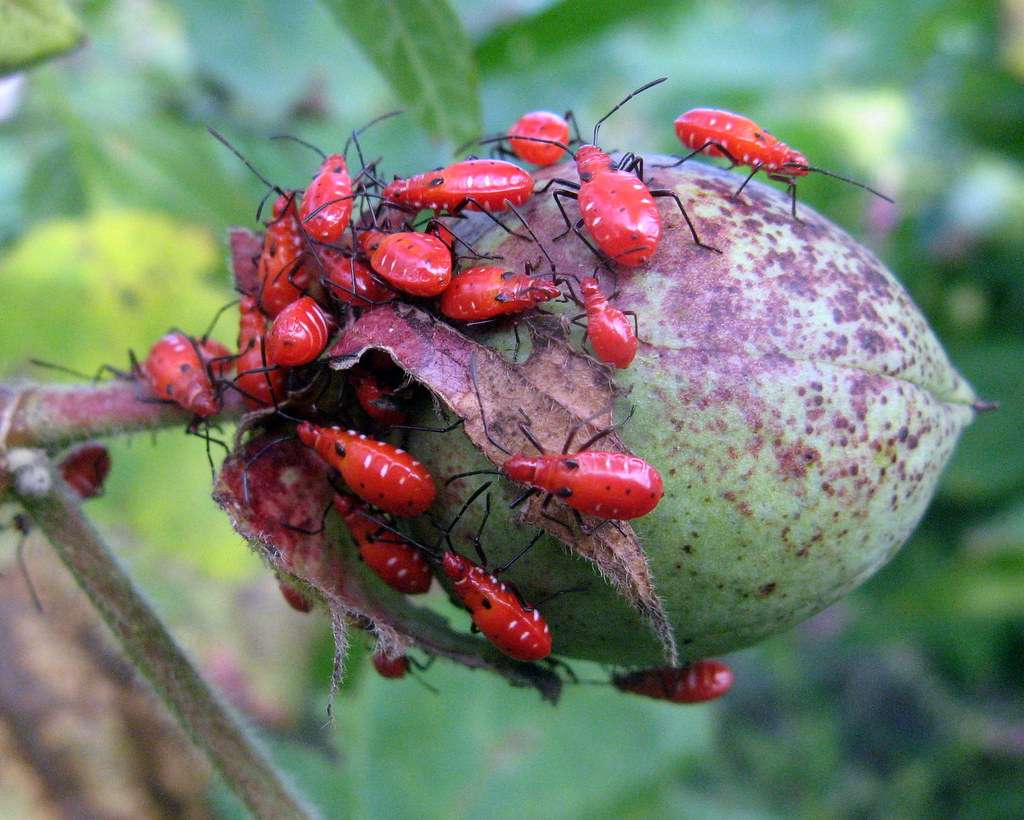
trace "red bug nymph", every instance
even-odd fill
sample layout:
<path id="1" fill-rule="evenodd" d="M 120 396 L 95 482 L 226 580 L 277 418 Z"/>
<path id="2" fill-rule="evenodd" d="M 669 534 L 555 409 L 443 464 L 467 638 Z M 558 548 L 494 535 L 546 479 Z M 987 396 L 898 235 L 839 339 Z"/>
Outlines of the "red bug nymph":
<path id="1" fill-rule="evenodd" d="M 412 595 L 425 593 L 429 590 L 432 579 L 430 568 L 420 550 L 403 540 L 392 530 L 387 529 L 363 513 L 365 504 L 349 496 L 336 494 L 333 500 L 334 507 L 342 518 L 365 563 L 387 584 L 402 593 Z"/>
<path id="2" fill-rule="evenodd" d="M 268 224 L 262 252 L 258 262 L 258 277 L 260 284 L 259 301 L 262 308 L 270 317 L 274 317 L 287 306 L 302 296 L 302 289 L 308 285 L 309 273 L 303 250 L 303 239 L 298 218 L 294 193 L 280 195 L 273 206 L 272 219 Z"/>
<path id="3" fill-rule="evenodd" d="M 305 296 L 292 303 L 278 314 L 266 336 L 266 353 L 269 364 L 287 367 L 294 367 L 306 364 L 316 359 L 326 348 L 334 322 L 311 297 Z"/>
<path id="4" fill-rule="evenodd" d="M 344 156 L 340 154 L 333 154 L 325 157 L 319 171 L 307 187 L 303 197 L 299 215 L 308 233 L 314 238 L 322 242 L 336 242 L 349 224 L 352 210 L 352 183 Z"/>
<path id="5" fill-rule="evenodd" d="M 264 351 L 264 339 L 267 323 L 265 315 L 260 311 L 255 297 L 243 296 L 239 304 L 240 317 L 236 366 L 237 375 L 234 382 L 249 410 L 276 405 L 285 395 L 285 373 L 280 369 L 269 366 Z"/>
<path id="6" fill-rule="evenodd" d="M 396 289 L 414 296 L 427 297 L 437 296 L 447 288 L 451 280 L 452 270 L 451 248 L 433 234 L 407 231 L 385 234 L 375 231 L 366 231 L 361 235 L 360 240 L 374 271 Z"/>
<path id="7" fill-rule="evenodd" d="M 508 129 L 509 145 L 512 152 L 521 160 L 540 166 L 546 166 L 556 163 L 562 159 L 565 150 L 556 145 L 546 144 L 516 137 L 539 138 L 569 145 L 570 141 L 570 127 L 567 119 L 571 114 L 564 117 L 548 111 L 532 111 L 523 115 Z"/>
<path id="8" fill-rule="evenodd" d="M 612 680 L 613 685 L 620 690 L 656 699 L 680 703 L 695 703 L 708 701 L 721 697 L 731 689 L 734 681 L 734 675 L 730 667 L 723 662 L 715 660 L 700 660 L 683 667 L 667 667 L 641 670 L 614 676 Z"/>
<path id="9" fill-rule="evenodd" d="M 623 311 L 611 306 L 601 290 L 597 279 L 593 277 L 585 277 L 580 284 L 581 293 L 586 311 L 587 323 L 587 332 L 597 358 L 604 363 L 611 364 L 618 368 L 626 368 L 631 364 L 637 353 L 638 341 L 634 325 Z"/>
<path id="10" fill-rule="evenodd" d="M 524 204 L 533 194 L 534 180 L 530 173 L 510 162 L 494 159 L 470 159 L 454 163 L 442 169 L 428 172 L 404 179 L 396 179 L 385 187 L 382 193 L 383 199 L 399 204 L 455 214 L 464 209 L 497 212 L 506 210 L 510 201 L 515 207 Z"/>
<path id="11" fill-rule="evenodd" d="M 890 198 L 863 184 L 822 169 L 810 166 L 805 156 L 771 134 L 749 118 L 722 109 L 698 108 L 688 111 L 676 118 L 674 124 L 677 137 L 684 146 L 693 149 L 691 153 L 679 159 L 677 165 L 702 152 L 714 157 L 725 157 L 735 165 L 751 166 L 752 170 L 734 194 L 735 199 L 759 171 L 765 171 L 769 179 L 785 183 L 790 194 L 792 215 L 796 219 L 796 178 L 814 172 L 833 177 L 866 190 L 890 202 Z"/>
<path id="12" fill-rule="evenodd" d="M 171 400 L 200 417 L 207 418 L 221 411 L 221 403 L 219 393 L 213 382 L 231 370 L 231 354 L 225 346 L 213 340 L 195 340 L 178 331 L 172 331 L 155 343 L 146 359 L 139 369 L 152 390 L 159 398 Z"/>
<path id="13" fill-rule="evenodd" d="M 431 506 L 436 495 L 436 487 L 428 470 L 407 452 L 388 443 L 369 438 L 364 434 L 336 427 L 320 427 L 307 422 L 298 425 L 297 432 L 301 441 L 307 446 L 315 450 L 326 463 L 338 471 L 351 491 L 364 500 L 385 511 L 400 516 L 414 516 L 422 514 Z"/>
<path id="14" fill-rule="evenodd" d="M 497 648 L 514 659 L 524 661 L 538 661 L 550 655 L 552 647 L 550 629 L 538 610 L 525 606 L 514 592 L 482 567 L 453 551 L 445 551 L 442 564 L 445 574 L 453 581 L 453 587 L 460 600 L 469 610 L 475 625 Z"/>
<path id="15" fill-rule="evenodd" d="M 481 321 L 504 315 L 519 313 L 530 309 L 543 302 L 558 298 L 561 294 L 558 286 L 551 281 L 525 274 L 516 273 L 497 266 L 478 266 L 466 270 L 456 275 L 442 296 L 439 305 L 441 313 L 449 318 L 461 321 Z"/>

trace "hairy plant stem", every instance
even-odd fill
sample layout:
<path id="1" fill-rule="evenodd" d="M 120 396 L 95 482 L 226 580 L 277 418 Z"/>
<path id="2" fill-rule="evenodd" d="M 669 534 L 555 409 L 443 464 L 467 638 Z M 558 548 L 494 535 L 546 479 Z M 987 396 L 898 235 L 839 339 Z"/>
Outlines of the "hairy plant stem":
<path id="1" fill-rule="evenodd" d="M 203 750 L 226 783 L 255 816 L 263 818 L 304 818 L 312 813 L 292 791 L 264 753 L 215 694 L 208 687 L 128 577 L 88 518 L 83 514 L 76 496 L 55 474 L 42 450 L 11 452 L 9 461 L 17 464 L 13 477 L 14 495 L 49 541 L 103 618 L 132 662 L 145 676 L 195 744 Z M 20 480 L 32 470 L 32 480 Z"/>
<path id="2" fill-rule="evenodd" d="M 44 451 L 26 447 L 54 447 L 97 436 L 131 432 L 187 423 L 191 415 L 171 405 L 139 401 L 131 381 L 89 386 L 0 385 L 0 495 L 10 491 L 46 537 L 107 624 L 133 664 L 142 672 L 194 743 L 204 751 L 229 788 L 259 818 L 305 818 L 313 815 L 221 700 L 208 687 L 119 564 L 88 518 L 83 514 L 77 497 L 55 473 Z M 238 415 L 242 407 L 233 401 L 226 409 L 229 415 Z"/>

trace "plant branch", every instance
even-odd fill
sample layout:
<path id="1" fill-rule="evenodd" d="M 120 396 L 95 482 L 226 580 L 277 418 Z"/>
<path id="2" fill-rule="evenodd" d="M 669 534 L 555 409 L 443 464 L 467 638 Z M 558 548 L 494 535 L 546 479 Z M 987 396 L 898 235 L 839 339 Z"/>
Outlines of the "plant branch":
<path id="1" fill-rule="evenodd" d="M 193 419 L 192 415 L 176 405 L 148 398 L 134 381 L 118 380 L 113 382 L 91 385 L 0 384 L 0 447 L 51 447 L 100 436 L 149 430 L 172 426 L 185 426 Z M 235 418 L 245 411 L 239 395 L 234 391 L 228 391 L 224 397 L 224 406 L 219 418 Z"/>
<path id="2" fill-rule="evenodd" d="M 77 497 L 57 475 L 43 451 L 19 449 L 7 453 L 14 493 L 95 606 L 131 660 L 146 677 L 193 741 L 203 749 L 228 786 L 257 817 L 278 818 L 309 817 L 311 812 L 292 791 L 262 751 L 203 680 L 132 583 L 80 507 Z M 165 408 L 149 410 L 153 416 L 133 415 L 130 424 L 153 426 L 170 417 Z M 88 396 L 120 396 L 114 386 L 84 392 Z M 112 429 L 101 422 L 89 426 L 89 436 Z M 82 419 L 82 415 L 64 403 L 66 416 Z M 33 426 L 22 425 L 21 438 L 32 436 Z M 52 396 L 48 388 L 37 392 Z M 65 421 L 64 430 L 74 430 Z"/>

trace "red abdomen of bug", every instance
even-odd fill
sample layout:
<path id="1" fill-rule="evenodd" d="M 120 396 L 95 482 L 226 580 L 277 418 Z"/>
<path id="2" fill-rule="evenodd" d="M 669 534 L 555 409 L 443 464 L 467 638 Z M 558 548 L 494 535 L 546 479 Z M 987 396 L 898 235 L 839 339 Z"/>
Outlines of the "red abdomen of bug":
<path id="1" fill-rule="evenodd" d="M 334 323 L 313 298 L 305 296 L 289 305 L 277 315 L 266 337 L 266 353 L 269 364 L 290 367 L 300 366 L 315 360 L 326 347 Z"/>
<path id="2" fill-rule="evenodd" d="M 480 321 L 503 315 L 518 313 L 560 296 L 560 289 L 551 281 L 512 272 L 498 266 L 480 266 L 467 269 L 456 276 L 442 296 L 439 306 L 441 312 L 447 317 L 462 321 Z"/>
<path id="3" fill-rule="evenodd" d="M 428 592 L 433 577 L 429 566 L 418 549 L 403 540 L 397 535 L 361 513 L 364 505 L 350 496 L 334 495 L 334 506 L 343 519 L 365 563 L 388 585 L 400 592 L 412 595 Z"/>
<path id="4" fill-rule="evenodd" d="M 225 346 L 213 340 L 200 341 L 191 339 L 179 331 L 172 331 L 155 343 L 146 359 L 141 366 L 141 370 L 151 389 L 159 398 L 172 400 L 184 408 L 204 418 L 217 414 L 221 407 L 219 395 L 210 377 L 219 378 L 231 371 L 232 363 L 228 360 L 231 354 Z M 226 359 L 222 361 L 209 364 L 215 359 Z M 210 364 L 210 373 L 206 371 Z"/>
<path id="5" fill-rule="evenodd" d="M 569 124 L 563 117 L 548 111 L 534 111 L 523 115 L 508 129 L 509 147 L 516 156 L 524 161 L 541 166 L 551 165 L 559 161 L 565 152 L 558 146 L 514 138 L 515 136 L 545 139 L 567 144 L 569 140 Z"/>
<path id="6" fill-rule="evenodd" d="M 405 451 L 386 442 L 375 440 L 353 430 L 346 430 L 336 427 L 320 427 L 304 421 L 296 427 L 299 438 L 307 446 L 315 450 L 326 463 L 338 471 L 351 491 L 364 500 L 387 512 L 400 516 L 414 516 L 422 514 L 431 506 L 436 495 L 436 487 L 430 474 L 424 466 Z"/>
<path id="7" fill-rule="evenodd" d="M 448 287 L 452 276 L 451 251 L 438 237 L 428 233 L 402 232 L 384 235 L 369 231 L 364 237 L 364 244 L 370 254 L 370 262 L 373 270 L 390 284 L 402 292 L 421 297 L 437 296 Z"/>
<path id="8" fill-rule="evenodd" d="M 550 655 L 552 647 L 550 630 L 538 610 L 524 606 L 517 596 L 495 577 L 468 559 L 452 551 L 446 551 L 443 560 L 444 573 L 452 580 L 455 592 L 470 612 L 474 623 L 484 636 L 505 654 L 517 660 L 526 661 L 540 660 Z"/>
<path id="9" fill-rule="evenodd" d="M 680 668 L 669 667 L 641 670 L 613 677 L 612 683 L 618 689 L 653 698 L 678 703 L 695 703 L 709 701 L 722 696 L 730 690 L 734 681 L 734 674 L 728 665 L 718 660 L 701 660 Z"/>
<path id="10" fill-rule="evenodd" d="M 619 368 L 626 368 L 631 364 L 637 353 L 638 341 L 633 325 L 622 311 L 609 305 L 601 290 L 597 278 L 587 277 L 581 281 L 581 292 L 587 314 L 587 332 L 596 355 L 599 360 Z"/>
<path id="11" fill-rule="evenodd" d="M 296 194 L 281 194 L 274 203 L 272 219 L 268 225 L 261 254 L 258 263 L 259 295 L 261 308 L 272 318 L 288 305 L 302 296 L 301 289 L 308 284 L 309 272 L 303 260 L 302 238 L 296 205 Z"/>
<path id="12" fill-rule="evenodd" d="M 656 507 L 664 493 L 662 478 L 655 468 L 641 458 L 626 453 L 589 450 L 571 455 L 515 455 L 505 461 L 501 469 L 509 479 L 554 494 L 580 513 L 606 519 L 628 520 L 646 515 Z"/>
<path id="13" fill-rule="evenodd" d="M 600 249 L 617 263 L 629 267 L 636 267 L 648 261 L 657 248 L 662 232 L 660 214 L 647 186 L 634 175 L 623 171 L 606 170 L 595 174 L 588 181 L 582 181 L 578 195 L 580 213 L 589 232 Z"/>
<path id="14" fill-rule="evenodd" d="M 325 242 L 336 242 L 341 236 L 349 222 L 353 206 L 352 193 L 352 184 L 344 157 L 339 154 L 332 154 L 325 158 L 317 174 L 304 192 L 300 216 L 307 232 L 316 239 Z"/>
<path id="15" fill-rule="evenodd" d="M 509 162 L 490 159 L 476 159 L 457 162 L 443 169 L 418 175 L 404 180 L 396 180 L 385 187 L 382 195 L 384 199 L 418 208 L 428 208 L 437 211 L 454 209 L 462 205 L 470 210 L 479 209 L 474 203 L 464 204 L 467 199 L 475 200 L 483 208 L 489 211 L 507 210 L 506 199 L 516 206 L 526 202 L 533 193 L 534 180 L 529 172 Z"/>
<path id="16" fill-rule="evenodd" d="M 264 353 L 264 337 L 267 322 L 266 318 L 260 310 L 254 297 L 246 296 L 241 299 L 238 344 L 238 355 L 235 362 L 237 375 L 235 385 L 242 395 L 246 406 L 250 409 L 275 405 L 285 394 L 285 374 L 282 370 L 270 368 Z"/>
<path id="17" fill-rule="evenodd" d="M 405 677 L 409 670 L 409 662 L 407 656 L 403 655 L 398 657 L 389 659 L 383 654 L 379 652 L 374 652 L 372 659 L 373 666 L 380 676 L 389 679 L 399 679 Z"/>
<path id="18" fill-rule="evenodd" d="M 357 307 L 368 307 L 376 304 L 393 300 L 396 296 L 395 292 L 385 285 L 375 279 L 371 271 L 360 260 L 344 255 L 339 249 L 325 247 L 320 249 L 320 260 L 326 272 L 323 282 L 332 296 L 338 300 Z"/>

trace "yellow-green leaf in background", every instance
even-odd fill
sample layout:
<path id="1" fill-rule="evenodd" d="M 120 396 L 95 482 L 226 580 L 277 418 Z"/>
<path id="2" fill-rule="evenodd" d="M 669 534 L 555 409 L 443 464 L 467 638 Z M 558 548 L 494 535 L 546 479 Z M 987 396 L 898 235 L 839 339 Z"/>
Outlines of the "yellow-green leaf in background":
<path id="1" fill-rule="evenodd" d="M 78 20 L 69 7 L 61 0 L 0 0 L 0 75 L 12 72 L 73 48 L 81 41 L 84 35 Z"/>
<path id="2" fill-rule="evenodd" d="M 0 326 L 0 373 L 24 369 L 27 359 L 40 358 L 90 372 L 102 364 L 125 365 L 129 347 L 144 356 L 150 345 L 173 325 L 190 333 L 201 334 L 219 306 L 232 298 L 222 250 L 208 230 L 156 213 L 132 210 L 98 211 L 81 219 L 48 222 L 27 233 L 0 261 L 0 281 L 4 282 L 4 321 Z M 233 341 L 234 329 L 225 321 L 218 335 L 226 341 Z"/>

